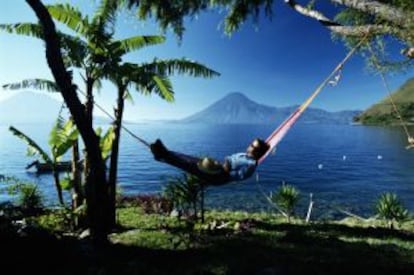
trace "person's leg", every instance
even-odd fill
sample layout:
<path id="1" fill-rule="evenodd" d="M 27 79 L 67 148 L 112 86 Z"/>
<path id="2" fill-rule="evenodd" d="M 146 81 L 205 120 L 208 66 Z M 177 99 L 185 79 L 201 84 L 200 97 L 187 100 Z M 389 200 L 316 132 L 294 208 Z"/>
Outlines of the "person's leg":
<path id="1" fill-rule="evenodd" d="M 180 169 L 196 176 L 200 178 L 208 180 L 210 182 L 221 182 L 227 180 L 228 174 L 222 168 L 222 172 L 216 175 L 212 175 L 200 170 L 198 164 L 202 159 L 192 156 L 181 153 L 168 150 L 162 142 L 158 138 L 150 147 L 155 159 L 158 161 L 164 162 Z"/>

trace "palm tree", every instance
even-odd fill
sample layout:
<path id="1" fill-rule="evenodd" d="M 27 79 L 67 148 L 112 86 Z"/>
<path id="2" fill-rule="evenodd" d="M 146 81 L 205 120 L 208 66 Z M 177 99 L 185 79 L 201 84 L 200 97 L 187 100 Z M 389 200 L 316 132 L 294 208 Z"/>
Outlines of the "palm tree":
<path id="1" fill-rule="evenodd" d="M 109 176 L 109 191 L 112 209 L 110 214 L 111 216 L 111 221 L 115 222 L 115 203 L 119 145 L 120 141 L 120 131 L 122 127 L 122 123 L 124 107 L 124 100 L 126 96 L 130 94 L 127 88 L 131 85 L 135 85 L 135 89 L 142 94 L 149 94 L 154 93 L 158 95 L 163 99 L 169 102 L 174 101 L 174 91 L 169 76 L 177 72 L 180 74 L 187 74 L 196 77 L 212 77 L 219 74 L 218 73 L 196 62 L 183 59 L 176 59 L 162 60 L 154 59 L 152 62 L 143 64 L 123 63 L 111 70 L 108 78 L 116 85 L 118 90 L 117 101 L 117 105 L 114 116 L 115 117 L 114 124 L 115 138 L 112 149 L 111 156 Z"/>

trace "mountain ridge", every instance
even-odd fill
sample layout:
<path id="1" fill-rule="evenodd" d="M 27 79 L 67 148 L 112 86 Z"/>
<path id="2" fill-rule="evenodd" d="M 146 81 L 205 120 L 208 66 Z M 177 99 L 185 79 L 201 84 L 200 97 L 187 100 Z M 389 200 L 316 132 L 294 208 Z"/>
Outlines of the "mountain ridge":
<path id="1" fill-rule="evenodd" d="M 414 76 L 404 83 L 395 91 L 390 96 L 388 95 L 382 99 L 378 102 L 372 105 L 355 118 L 355 121 L 362 124 L 373 125 L 383 125 L 400 124 L 401 121 L 398 115 L 401 115 L 403 121 L 409 123 L 414 123 Z M 393 102 L 397 108 L 398 114 L 397 114 L 394 109 Z"/>

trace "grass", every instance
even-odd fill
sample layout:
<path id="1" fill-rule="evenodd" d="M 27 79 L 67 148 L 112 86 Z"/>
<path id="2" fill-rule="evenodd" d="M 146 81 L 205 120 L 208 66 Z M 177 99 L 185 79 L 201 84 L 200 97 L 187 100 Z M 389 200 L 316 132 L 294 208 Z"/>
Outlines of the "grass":
<path id="1" fill-rule="evenodd" d="M 350 218 L 340 221 L 305 223 L 294 218 L 290 224 L 285 222 L 285 218 L 267 213 L 255 213 L 220 211 L 207 211 L 204 223 L 189 224 L 174 217 L 144 214 L 142 210 L 136 207 L 118 208 L 118 221 L 121 228 L 109 236 L 110 242 L 109 247 L 94 248 L 81 241 L 64 237 L 39 239 L 33 240 L 28 249 L 12 254 L 24 262 L 30 262 L 32 272 L 63 274 L 306 274 L 347 274 L 369 272 L 369 274 L 414 274 L 414 221 L 409 221 L 402 224 L 398 230 L 387 229 L 378 221 L 362 221 Z M 38 218 L 45 222 L 50 231 L 53 227 L 53 216 Z M 27 248 L 23 241 L 19 239 L 9 248 Z M 14 258 L 9 262 L 5 260 L 6 266 L 12 262 L 19 266 Z"/>

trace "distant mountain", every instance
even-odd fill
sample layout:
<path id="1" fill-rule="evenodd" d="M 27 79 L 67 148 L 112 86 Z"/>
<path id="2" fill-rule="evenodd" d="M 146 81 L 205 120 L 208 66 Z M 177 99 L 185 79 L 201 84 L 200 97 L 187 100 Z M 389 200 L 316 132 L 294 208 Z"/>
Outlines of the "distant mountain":
<path id="1" fill-rule="evenodd" d="M 391 98 L 388 96 L 383 99 L 379 102 L 373 105 L 355 118 L 355 121 L 364 124 L 380 124 L 384 125 L 391 124 L 397 124 L 401 122 L 395 111 L 392 104 L 391 99 L 394 103 L 404 122 L 414 122 L 414 77 L 405 82 L 399 89 L 391 94 Z"/>
<path id="2" fill-rule="evenodd" d="M 19 123 L 28 123 L 53 122 L 56 118 L 60 108 L 61 104 L 60 102 L 50 97 L 40 93 L 28 92 L 21 92 L 5 100 L 0 102 L 0 123 L 14 124 Z"/>
<path id="3" fill-rule="evenodd" d="M 183 119 L 179 122 L 190 123 L 227 124 L 225 123 L 240 124 L 261 124 L 272 123 L 275 121 L 281 121 L 287 118 L 298 106 L 282 107 L 272 107 L 256 103 L 241 93 L 237 92 L 235 93 L 231 93 L 201 111 Z M 353 119 L 361 111 L 351 111 L 329 112 L 321 109 L 313 108 L 308 108 L 305 114 L 300 118 L 300 122 L 305 123 L 334 123 L 347 124 L 351 123 Z"/>
<path id="4" fill-rule="evenodd" d="M 56 119 L 62 104 L 62 103 L 44 94 L 26 91 L 19 93 L 5 100 L 0 102 L 0 124 L 7 124 L 7 125 L 23 123 L 53 123 Z M 95 123 L 100 124 L 108 123 L 108 119 L 100 117 L 95 117 Z"/>

